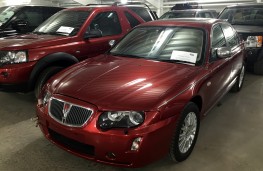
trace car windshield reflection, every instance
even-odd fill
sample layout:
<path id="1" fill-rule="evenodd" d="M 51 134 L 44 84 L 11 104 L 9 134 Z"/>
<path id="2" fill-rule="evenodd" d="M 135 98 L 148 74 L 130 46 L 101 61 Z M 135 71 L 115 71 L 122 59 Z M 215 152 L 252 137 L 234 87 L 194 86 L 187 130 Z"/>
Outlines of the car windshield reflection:
<path id="1" fill-rule="evenodd" d="M 35 29 L 33 33 L 38 34 L 42 34 L 59 35 L 72 36 L 76 35 L 83 24 L 86 20 L 90 13 L 89 11 L 76 11 L 72 10 L 74 11 L 63 11 L 59 12 L 40 25 L 39 27 Z"/>

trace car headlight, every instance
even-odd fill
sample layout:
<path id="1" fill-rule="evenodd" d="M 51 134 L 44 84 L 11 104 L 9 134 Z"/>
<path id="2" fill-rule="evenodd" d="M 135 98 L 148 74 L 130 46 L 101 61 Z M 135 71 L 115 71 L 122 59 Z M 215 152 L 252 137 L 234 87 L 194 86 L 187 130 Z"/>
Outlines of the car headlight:
<path id="1" fill-rule="evenodd" d="M 109 111 L 101 114 L 98 121 L 99 127 L 103 129 L 118 128 L 128 128 L 135 127 L 143 123 L 145 118 L 145 116 L 144 112 L 132 111 Z"/>
<path id="2" fill-rule="evenodd" d="M 262 47 L 262 36 L 248 36 L 246 42 L 245 41 L 245 46 L 246 48 L 253 47 Z"/>
<path id="3" fill-rule="evenodd" d="M 27 52 L 25 51 L 0 51 L 0 64 L 9 64 L 18 63 L 27 62 L 28 58 L 27 57 Z"/>

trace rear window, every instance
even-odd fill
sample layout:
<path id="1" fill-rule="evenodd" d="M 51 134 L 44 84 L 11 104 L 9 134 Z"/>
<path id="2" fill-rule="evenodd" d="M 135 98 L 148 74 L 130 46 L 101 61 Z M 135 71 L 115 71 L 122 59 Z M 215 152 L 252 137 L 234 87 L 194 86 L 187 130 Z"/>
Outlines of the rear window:
<path id="1" fill-rule="evenodd" d="M 130 9 L 138 15 L 145 21 L 147 22 L 148 21 L 152 21 L 153 20 L 151 16 L 149 11 L 145 8 L 139 7 L 127 7 Z"/>
<path id="2" fill-rule="evenodd" d="M 133 16 L 128 12 L 125 11 L 125 15 L 127 19 L 128 20 L 131 27 L 132 28 L 140 24 L 140 22 Z"/>
<path id="3" fill-rule="evenodd" d="M 177 18 L 194 18 L 195 16 L 195 12 L 168 12 L 164 14 L 159 18 L 162 19 Z"/>

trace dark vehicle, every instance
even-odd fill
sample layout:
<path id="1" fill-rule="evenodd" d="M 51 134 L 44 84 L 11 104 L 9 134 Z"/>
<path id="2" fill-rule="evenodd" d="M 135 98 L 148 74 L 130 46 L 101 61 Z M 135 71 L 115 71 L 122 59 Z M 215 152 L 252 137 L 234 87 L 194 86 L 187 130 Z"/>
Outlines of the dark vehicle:
<path id="1" fill-rule="evenodd" d="M 57 74 L 44 86 L 38 99 L 37 110 L 38 122 L 41 129 L 46 138 L 61 148 L 78 156 L 106 164 L 125 167 L 140 167 L 157 160 L 169 153 L 172 160 L 180 162 L 188 158 L 194 147 L 198 136 L 200 119 L 230 90 L 237 92 L 242 88 L 244 77 L 244 47 L 238 38 L 238 34 L 229 23 L 215 19 L 179 19 L 175 20 L 160 20 L 142 24 L 134 29 L 128 34 L 107 53 L 83 61 Z"/>
<path id="2" fill-rule="evenodd" d="M 176 18 L 217 18 L 217 12 L 215 10 L 203 9 L 189 9 L 187 10 L 175 10 L 167 12 L 160 17 L 159 19 L 163 19 Z"/>
<path id="3" fill-rule="evenodd" d="M 223 10 L 219 16 L 220 19 L 222 19 L 226 20 L 233 25 L 233 26 L 237 31 L 242 39 L 245 41 L 246 53 L 246 62 L 247 70 L 256 73 L 254 74 L 259 74 L 263 75 L 263 50 L 262 46 L 263 26 L 263 4 L 239 4 L 241 5 L 236 5 L 227 7 Z"/>
<path id="4" fill-rule="evenodd" d="M 112 40 L 117 40 L 124 36 L 133 27 L 145 21 L 131 9 L 125 6 L 113 6 L 91 6 L 65 9 L 57 13 L 43 23 L 30 34 L 27 34 L 5 38 L 0 41 L 0 90 L 7 91 L 26 91 L 35 90 L 36 97 L 38 95 L 39 91 L 47 79 L 59 71 L 71 65 L 90 57 L 92 57 L 105 52 L 110 48 L 109 41 Z M 151 13 L 148 13 L 150 20 L 151 18 Z"/>
<path id="5" fill-rule="evenodd" d="M 202 5 L 201 7 L 197 2 L 190 2 L 192 3 L 187 2 L 186 3 L 182 3 L 176 4 L 170 9 L 173 10 L 179 10 L 194 9 L 202 9 Z"/>
<path id="6" fill-rule="evenodd" d="M 42 6 L 3 6 L 5 7 L 0 7 L 0 37 L 4 37 L 19 34 L 27 33 L 32 31 L 47 19 L 54 14 L 63 9 L 63 8 L 58 7 Z"/>

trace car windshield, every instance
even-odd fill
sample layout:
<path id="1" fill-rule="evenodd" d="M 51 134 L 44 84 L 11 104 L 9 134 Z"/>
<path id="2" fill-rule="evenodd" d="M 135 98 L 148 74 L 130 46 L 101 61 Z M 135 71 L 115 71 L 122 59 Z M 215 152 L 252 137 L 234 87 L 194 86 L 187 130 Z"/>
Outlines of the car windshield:
<path id="1" fill-rule="evenodd" d="M 15 13 L 16 8 L 11 6 L 12 7 L 1 7 L 0 10 L 0 26 L 6 23 Z"/>
<path id="2" fill-rule="evenodd" d="M 263 7 L 246 7 L 242 8 L 238 7 L 240 8 L 227 8 L 223 11 L 219 17 L 221 19 L 227 20 L 227 21 L 233 25 L 256 25 L 263 26 Z"/>
<path id="3" fill-rule="evenodd" d="M 195 17 L 195 12 L 191 12 L 187 11 L 189 12 L 168 12 L 161 16 L 160 19 L 177 18 L 191 18 Z"/>
<path id="4" fill-rule="evenodd" d="M 72 36 L 76 35 L 86 20 L 90 13 L 90 11 L 74 11 L 69 10 L 71 11 L 61 11 L 57 13 L 43 23 L 33 31 L 33 33 L 38 34 L 44 34 Z"/>
<path id="5" fill-rule="evenodd" d="M 135 29 L 123 38 L 110 52 L 111 55 L 116 55 L 125 57 L 142 58 L 160 61 L 175 63 L 184 63 L 194 65 L 198 65 L 202 64 L 203 59 L 202 54 L 204 35 L 203 30 L 195 28 L 175 27 L 140 27 Z"/>

